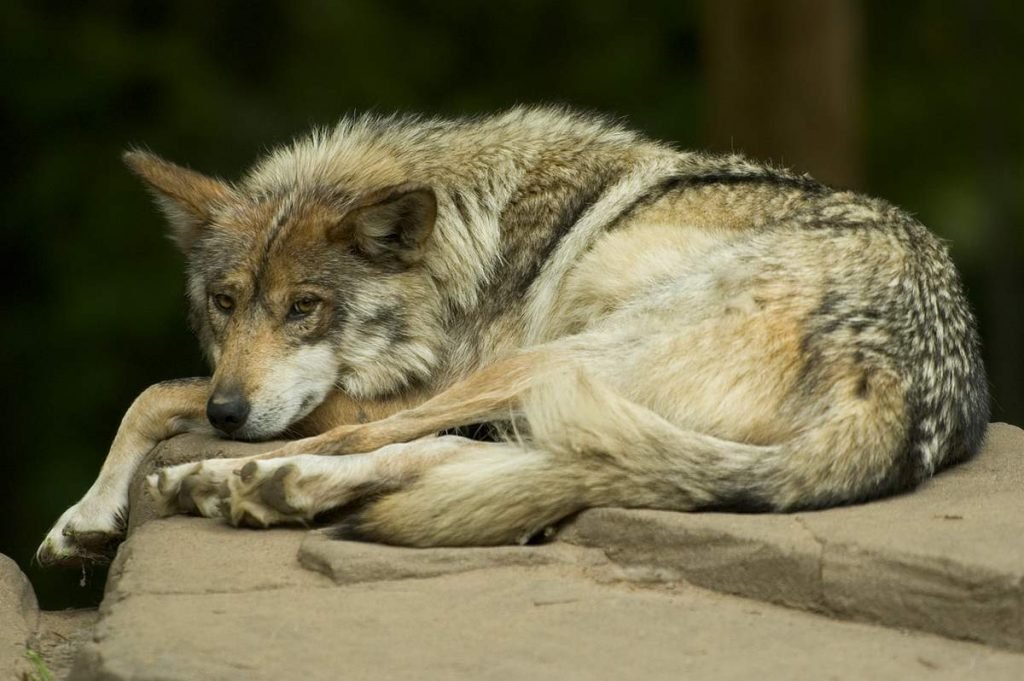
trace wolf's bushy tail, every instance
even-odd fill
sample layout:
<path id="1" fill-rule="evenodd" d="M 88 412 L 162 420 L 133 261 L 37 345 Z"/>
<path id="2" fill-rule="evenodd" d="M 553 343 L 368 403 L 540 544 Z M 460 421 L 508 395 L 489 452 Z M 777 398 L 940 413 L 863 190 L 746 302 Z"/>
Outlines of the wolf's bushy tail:
<path id="1" fill-rule="evenodd" d="M 487 545 L 523 542 L 558 521 L 582 509 L 597 506 L 633 507 L 678 510 L 738 506 L 748 510 L 782 510 L 783 490 L 798 476 L 787 454 L 788 446 L 761 446 L 729 441 L 679 428 L 652 411 L 617 394 L 577 370 L 539 380 L 523 399 L 522 417 L 527 427 L 521 437 L 502 443 L 460 441 L 458 455 L 429 470 L 408 486 L 377 499 L 344 520 L 336 536 L 415 546 Z"/>

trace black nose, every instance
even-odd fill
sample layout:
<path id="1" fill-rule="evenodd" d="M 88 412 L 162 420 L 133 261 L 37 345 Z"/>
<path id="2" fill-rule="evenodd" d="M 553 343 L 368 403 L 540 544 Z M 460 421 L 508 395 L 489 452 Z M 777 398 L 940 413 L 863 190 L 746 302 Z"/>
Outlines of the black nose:
<path id="1" fill-rule="evenodd" d="M 215 392 L 210 398 L 207 404 L 207 418 L 213 426 L 229 435 L 238 430 L 245 422 L 250 410 L 250 405 L 240 392 L 232 391 L 228 392 Z"/>

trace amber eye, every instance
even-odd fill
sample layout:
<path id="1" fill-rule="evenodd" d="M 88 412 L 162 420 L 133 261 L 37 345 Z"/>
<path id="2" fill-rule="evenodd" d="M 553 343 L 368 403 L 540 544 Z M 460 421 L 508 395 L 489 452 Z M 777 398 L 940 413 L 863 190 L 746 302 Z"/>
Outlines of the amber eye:
<path id="1" fill-rule="evenodd" d="M 289 310 L 289 317 L 296 318 L 307 316 L 317 309 L 321 302 L 320 299 L 313 297 L 305 297 L 294 301 Z"/>
<path id="2" fill-rule="evenodd" d="M 215 294 L 213 297 L 213 301 L 217 308 L 223 312 L 230 312 L 234 309 L 235 303 L 233 298 L 224 294 Z"/>

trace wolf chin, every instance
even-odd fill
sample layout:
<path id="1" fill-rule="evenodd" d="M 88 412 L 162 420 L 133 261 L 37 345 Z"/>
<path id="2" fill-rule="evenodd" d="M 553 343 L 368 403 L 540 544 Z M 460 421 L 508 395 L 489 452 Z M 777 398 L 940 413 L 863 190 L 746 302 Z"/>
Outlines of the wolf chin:
<path id="1" fill-rule="evenodd" d="M 211 377 L 164 382 L 145 391 L 129 409 L 95 485 L 58 522 L 38 552 L 42 562 L 68 562 L 104 555 L 122 534 L 129 482 L 146 454 L 161 440 L 185 431 L 212 430 L 240 439 L 298 438 L 267 455 L 196 462 L 162 470 L 149 478 L 149 489 L 167 513 L 192 512 L 256 526 L 340 518 L 336 536 L 416 546 L 497 544 L 524 541 L 570 514 L 593 506 L 790 511 L 858 502 L 911 489 L 939 469 L 969 457 L 980 445 L 988 415 L 988 398 L 975 324 L 950 257 L 940 242 L 910 215 L 880 200 L 823 186 L 809 177 L 733 157 L 681 152 L 602 118 L 554 108 L 517 108 L 495 116 L 461 120 L 366 116 L 351 118 L 271 153 L 235 184 L 209 177 L 135 150 L 124 159 L 152 190 L 187 261 L 191 321 L 214 370 Z M 508 437 L 480 442 L 444 432 L 480 422 L 493 424 Z"/>

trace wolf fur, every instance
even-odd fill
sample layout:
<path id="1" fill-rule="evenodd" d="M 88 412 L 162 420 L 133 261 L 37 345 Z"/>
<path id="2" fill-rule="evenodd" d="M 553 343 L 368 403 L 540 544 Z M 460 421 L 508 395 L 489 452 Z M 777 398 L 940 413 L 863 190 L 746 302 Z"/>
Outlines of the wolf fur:
<path id="1" fill-rule="evenodd" d="M 203 428 L 203 407 L 215 425 L 245 439 L 307 434 L 270 455 L 187 464 L 153 475 L 149 484 L 168 512 L 191 511 L 254 525 L 339 519 L 338 535 L 416 546 L 520 542 L 579 509 L 605 505 L 679 510 L 720 509 L 787 511 L 852 503 L 911 489 L 935 471 L 971 456 L 980 445 L 988 415 L 987 388 L 974 321 L 947 250 L 923 225 L 890 204 L 738 157 L 681 152 L 599 117 L 553 108 L 518 108 L 495 116 L 452 121 L 414 117 L 355 116 L 272 152 L 236 184 L 207 177 L 140 151 L 125 160 L 149 185 L 170 220 L 173 237 L 187 256 L 192 323 L 214 369 L 212 378 L 151 390 L 145 410 L 159 415 L 124 423 L 97 486 L 54 527 L 39 555 L 52 562 L 85 554 L 80 537 L 117 537 L 131 473 L 153 443 L 176 432 Z M 504 441 L 482 442 L 437 433 L 476 422 L 505 424 Z"/>

